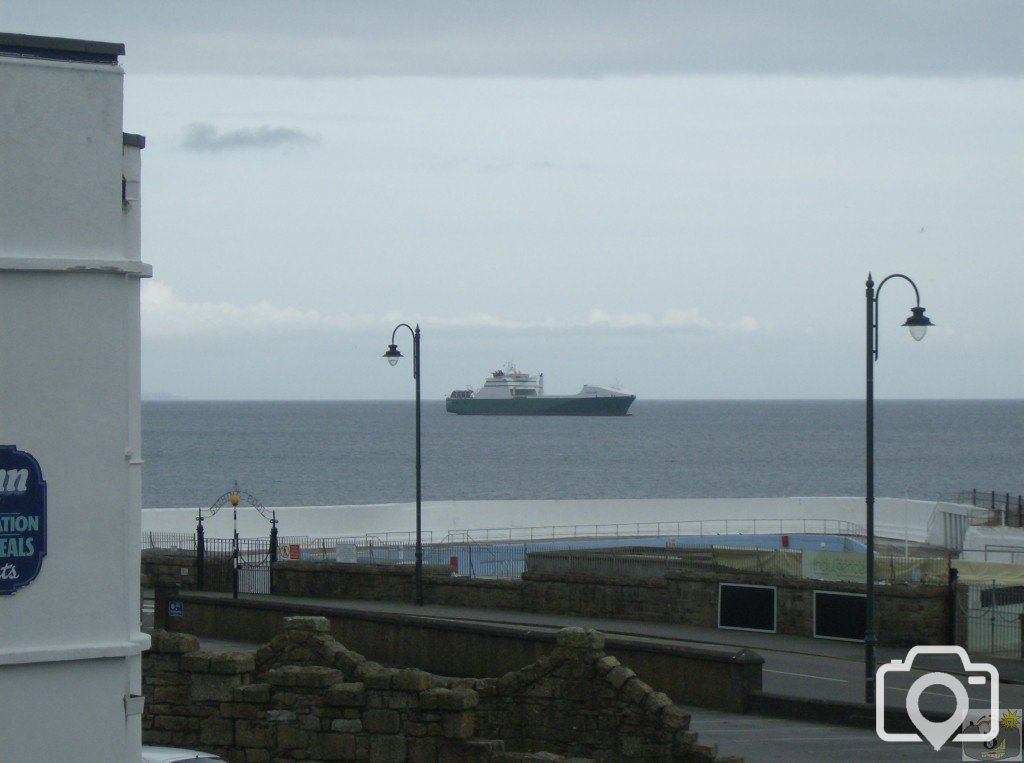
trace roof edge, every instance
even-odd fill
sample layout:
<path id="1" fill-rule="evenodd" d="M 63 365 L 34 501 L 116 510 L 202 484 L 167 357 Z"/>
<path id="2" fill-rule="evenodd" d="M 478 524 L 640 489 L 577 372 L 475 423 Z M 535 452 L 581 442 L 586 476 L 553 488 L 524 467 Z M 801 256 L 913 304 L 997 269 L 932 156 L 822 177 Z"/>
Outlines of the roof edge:
<path id="1" fill-rule="evenodd" d="M 0 56 L 15 56 L 51 60 L 118 65 L 118 57 L 125 54 L 125 47 L 123 43 L 115 43 L 68 38 L 51 37 L 9 33 L 0 33 Z"/>

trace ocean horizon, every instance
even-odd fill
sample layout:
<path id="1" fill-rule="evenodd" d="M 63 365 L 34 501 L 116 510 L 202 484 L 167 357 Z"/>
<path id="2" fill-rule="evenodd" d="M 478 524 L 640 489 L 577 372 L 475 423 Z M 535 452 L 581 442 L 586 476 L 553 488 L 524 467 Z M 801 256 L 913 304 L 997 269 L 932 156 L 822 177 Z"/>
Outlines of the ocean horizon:
<path id="1" fill-rule="evenodd" d="M 474 500 L 856 496 L 865 491 L 865 428 L 863 400 L 637 400 L 626 417 L 516 417 L 460 416 L 446 413 L 442 399 L 422 401 L 422 500 Z M 415 422 L 413 401 L 212 401 L 146 399 L 143 403 L 143 506 L 147 508 L 205 507 L 237 483 L 267 506 L 356 505 L 415 501 Z M 877 400 L 875 406 L 875 495 L 930 500 L 966 489 L 1023 494 L 1021 456 L 1024 452 L 1024 400 Z"/>

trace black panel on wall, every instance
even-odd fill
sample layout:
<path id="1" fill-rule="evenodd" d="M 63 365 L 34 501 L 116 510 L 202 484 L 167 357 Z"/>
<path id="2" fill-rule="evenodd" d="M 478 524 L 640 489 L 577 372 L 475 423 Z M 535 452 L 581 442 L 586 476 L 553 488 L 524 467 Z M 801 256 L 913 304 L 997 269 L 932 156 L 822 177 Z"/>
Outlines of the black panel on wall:
<path id="1" fill-rule="evenodd" d="M 721 583 L 719 589 L 719 627 L 775 632 L 776 628 L 776 588 L 771 586 L 758 586 Z"/>

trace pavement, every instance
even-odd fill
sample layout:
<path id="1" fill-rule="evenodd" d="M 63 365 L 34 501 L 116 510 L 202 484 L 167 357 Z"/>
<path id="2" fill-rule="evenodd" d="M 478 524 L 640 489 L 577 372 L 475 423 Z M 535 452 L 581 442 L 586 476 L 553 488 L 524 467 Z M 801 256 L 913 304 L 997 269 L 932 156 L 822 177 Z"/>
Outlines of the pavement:
<path id="1" fill-rule="evenodd" d="M 317 605 L 351 611 L 399 613 L 404 615 L 541 628 L 558 629 L 568 627 L 592 628 L 606 634 L 663 642 L 683 643 L 703 647 L 732 647 L 738 650 L 746 648 L 762 654 L 780 653 L 864 663 L 864 647 L 862 643 L 836 640 L 658 622 L 548 614 L 495 609 L 427 604 L 417 606 L 410 602 L 316 599 Z M 998 670 L 1001 684 L 1024 685 L 1024 660 L 984 656 L 979 656 L 973 661 L 991 664 Z M 966 676 L 968 672 L 954 657 L 930 656 L 915 661 L 914 666 Z M 905 659 L 908 648 L 876 647 L 876 663 L 880 666 L 888 661 Z M 304 599 L 260 594 L 258 600 L 266 602 L 309 602 Z M 203 638 L 204 648 L 221 649 L 233 643 Z M 244 642 L 233 642 L 242 647 Z"/>

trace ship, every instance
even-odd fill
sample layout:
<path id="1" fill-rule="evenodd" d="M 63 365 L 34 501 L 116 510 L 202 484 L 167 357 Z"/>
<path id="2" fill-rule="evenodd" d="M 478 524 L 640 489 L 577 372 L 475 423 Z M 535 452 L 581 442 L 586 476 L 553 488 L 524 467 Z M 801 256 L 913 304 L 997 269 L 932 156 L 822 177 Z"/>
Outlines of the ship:
<path id="1" fill-rule="evenodd" d="M 543 373 L 535 375 L 520 371 L 510 363 L 506 369 L 492 372 L 480 389 L 474 390 L 470 388 L 452 391 L 445 399 L 446 412 L 462 415 L 560 416 L 625 416 L 637 396 L 616 389 L 586 384 L 576 395 L 545 395 Z"/>

